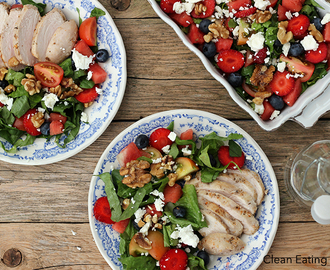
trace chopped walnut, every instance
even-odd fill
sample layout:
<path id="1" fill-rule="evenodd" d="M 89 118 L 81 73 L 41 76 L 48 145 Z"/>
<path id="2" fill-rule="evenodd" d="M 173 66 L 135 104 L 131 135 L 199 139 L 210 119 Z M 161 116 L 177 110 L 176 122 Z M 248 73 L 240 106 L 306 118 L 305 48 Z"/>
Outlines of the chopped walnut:
<path id="1" fill-rule="evenodd" d="M 264 23 L 268 21 L 270 18 L 271 20 L 272 15 L 270 11 L 266 10 L 266 11 L 257 10 L 256 13 L 254 13 L 251 17 L 251 19 L 256 21 L 258 23 Z"/>
<path id="2" fill-rule="evenodd" d="M 61 86 L 66 89 L 62 89 L 61 87 L 61 91 L 59 95 L 58 95 L 60 99 L 63 99 L 77 95 L 83 91 L 83 89 L 79 87 L 79 86 L 75 84 L 72 78 L 63 78 L 61 82 Z M 59 88 L 53 90 L 55 95 L 56 94 L 59 93 Z"/>
<path id="3" fill-rule="evenodd" d="M 216 22 L 209 25 L 209 29 L 211 33 L 212 32 L 214 38 L 218 38 L 220 37 L 226 39 L 229 37 L 229 30 L 225 27 L 221 21 L 216 21 Z"/>
<path id="4" fill-rule="evenodd" d="M 158 217 L 156 213 L 152 218 L 152 221 L 155 225 L 158 221 Z"/>
<path id="5" fill-rule="evenodd" d="M 162 224 L 158 223 L 157 223 L 153 226 L 157 229 L 162 229 L 163 228 Z"/>
<path id="6" fill-rule="evenodd" d="M 16 87 L 14 85 L 10 84 L 9 85 L 5 87 L 4 91 L 9 94 L 10 93 L 15 91 L 16 89 Z"/>
<path id="7" fill-rule="evenodd" d="M 1 69 L 0 67 L 0 80 L 3 80 L 4 79 L 6 74 L 8 73 L 8 69 L 6 67 L 2 67 Z"/>
<path id="8" fill-rule="evenodd" d="M 139 220 L 138 224 L 137 222 L 138 227 L 142 228 L 145 224 L 146 223 L 142 220 Z"/>
<path id="9" fill-rule="evenodd" d="M 161 166 L 162 166 L 164 170 L 168 170 L 172 171 L 173 170 L 173 166 L 176 164 L 172 156 L 168 155 L 166 155 L 162 158 L 161 162 Z"/>
<path id="10" fill-rule="evenodd" d="M 178 177 L 179 176 L 175 173 L 170 173 L 168 176 L 169 180 L 168 185 L 170 186 L 174 186 L 175 183 Z"/>
<path id="11" fill-rule="evenodd" d="M 37 93 L 40 93 L 40 91 L 42 87 L 41 82 L 35 78 L 36 77 L 30 74 L 26 74 L 26 78 L 25 78 L 21 80 L 21 84 L 23 85 L 25 90 L 30 94 L 28 95 L 33 95 Z"/>
<path id="12" fill-rule="evenodd" d="M 260 105 L 263 104 L 264 99 L 260 97 L 256 97 L 252 100 L 256 105 Z"/>
<path id="13" fill-rule="evenodd" d="M 125 211 L 126 210 L 130 203 L 130 199 L 126 198 L 125 198 L 122 203 L 122 207 Z"/>
<path id="14" fill-rule="evenodd" d="M 139 232 L 135 234 L 132 239 L 138 244 L 141 248 L 146 249 L 148 250 L 152 248 L 152 246 L 150 240 L 141 233 Z"/>
<path id="15" fill-rule="evenodd" d="M 201 3 L 196 3 L 198 4 L 195 4 L 194 10 L 197 16 L 207 11 L 207 7 L 205 6 Z"/>
<path id="16" fill-rule="evenodd" d="M 11 57 L 8 61 L 8 66 L 11 67 L 15 67 L 19 65 L 20 63 L 16 57 L 15 56 Z"/>
<path id="17" fill-rule="evenodd" d="M 91 106 L 94 102 L 87 102 L 89 103 L 84 103 L 84 108 L 87 108 Z"/>
<path id="18" fill-rule="evenodd" d="M 44 117 L 44 113 L 40 111 L 38 111 L 38 112 L 34 114 L 31 118 L 31 121 L 34 127 L 36 128 L 40 128 L 40 127 L 44 122 L 45 121 Z"/>
<path id="19" fill-rule="evenodd" d="M 275 71 L 275 67 L 271 65 L 271 66 L 268 67 L 264 65 L 256 65 L 252 75 L 250 79 L 252 85 L 256 86 L 258 91 L 260 92 L 264 91 L 266 86 L 272 81 L 273 77 L 273 72 Z"/>
<path id="20" fill-rule="evenodd" d="M 308 28 L 309 33 L 320 43 L 324 41 L 324 38 L 321 32 L 317 30 L 314 24 L 310 24 Z"/>
<path id="21" fill-rule="evenodd" d="M 191 174 L 186 175 L 183 179 L 185 181 L 190 181 L 192 178 Z"/>
<path id="22" fill-rule="evenodd" d="M 165 176 L 164 171 L 161 165 L 161 163 L 154 163 L 150 165 L 150 174 L 158 178 L 159 179 Z"/>
<path id="23" fill-rule="evenodd" d="M 122 181 L 122 183 L 132 188 L 141 187 L 150 182 L 152 175 L 145 170 L 150 168 L 150 166 L 149 162 L 142 160 L 134 160 L 132 161 L 127 163 L 126 166 L 122 167 L 119 172 L 121 176 L 125 176 Z"/>
<path id="24" fill-rule="evenodd" d="M 49 88 L 49 92 L 54 94 L 58 96 L 59 97 L 60 97 L 62 93 L 62 89 L 61 85 L 59 85 L 55 87 L 51 87 Z"/>
<path id="25" fill-rule="evenodd" d="M 278 28 L 277 37 L 281 43 L 282 44 L 284 44 L 290 41 L 293 37 L 293 33 L 291 31 L 287 32 L 288 21 L 282 21 L 278 23 Z"/>

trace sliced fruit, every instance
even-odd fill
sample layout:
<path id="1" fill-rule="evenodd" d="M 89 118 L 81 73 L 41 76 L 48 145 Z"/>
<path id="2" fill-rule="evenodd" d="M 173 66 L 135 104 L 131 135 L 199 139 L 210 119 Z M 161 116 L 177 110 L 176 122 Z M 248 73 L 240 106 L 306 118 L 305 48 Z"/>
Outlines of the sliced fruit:
<path id="1" fill-rule="evenodd" d="M 283 21 L 287 20 L 286 12 L 288 12 L 288 9 L 284 7 L 280 4 L 279 3 L 277 13 L 278 17 L 278 21 Z"/>
<path id="2" fill-rule="evenodd" d="M 169 14 L 170 13 L 174 13 L 173 6 L 175 2 L 180 2 L 180 0 L 161 0 L 160 3 L 160 7 L 164 12 Z"/>
<path id="3" fill-rule="evenodd" d="M 137 147 L 134 142 L 132 142 L 129 144 L 122 150 L 120 152 L 117 156 L 117 159 L 121 167 L 124 166 L 129 162 L 138 158 L 142 156 L 145 156 L 150 157 L 150 154 L 147 153 Z"/>
<path id="4" fill-rule="evenodd" d="M 204 33 L 197 27 L 195 23 L 194 23 L 190 25 L 188 35 L 189 40 L 194 44 L 203 44 L 204 42 Z"/>
<path id="5" fill-rule="evenodd" d="M 162 153 L 160 151 L 153 147 L 150 146 L 145 149 L 143 149 L 143 151 L 149 154 L 151 159 L 155 160 L 159 158 L 162 158 Z"/>
<path id="6" fill-rule="evenodd" d="M 138 257 L 139 256 L 143 253 L 148 253 L 150 249 L 149 247 L 143 248 L 144 239 L 144 235 L 141 233 L 136 233 L 132 238 L 129 245 L 129 254 L 134 257 Z M 138 244 L 139 242 L 140 244 L 140 245 Z"/>
<path id="7" fill-rule="evenodd" d="M 77 95 L 75 95 L 75 97 L 79 102 L 84 103 L 88 103 L 94 101 L 98 96 L 99 95 L 96 90 L 96 86 L 92 87 L 94 88 L 86 89 L 84 89 L 83 92 L 82 92 Z"/>
<path id="8" fill-rule="evenodd" d="M 89 17 L 82 22 L 79 27 L 79 38 L 85 41 L 87 45 L 92 46 L 96 46 L 96 38 L 97 26 L 97 22 L 96 17 Z"/>
<path id="9" fill-rule="evenodd" d="M 64 131 L 64 125 L 60 120 L 56 120 L 51 122 L 49 128 L 50 128 L 50 132 L 49 130 L 50 135 L 55 135 L 62 134 Z"/>
<path id="10" fill-rule="evenodd" d="M 219 41 L 215 42 L 216 47 L 216 51 L 219 52 L 223 50 L 227 50 L 230 49 L 233 43 L 233 39 L 229 38 L 226 39 L 222 38 L 218 38 L 218 40 Z"/>
<path id="11" fill-rule="evenodd" d="M 269 85 L 269 86 L 273 93 L 280 96 L 284 96 L 288 94 L 292 91 L 294 86 L 295 80 L 288 71 L 282 71 L 284 72 L 276 71 L 273 77 L 273 79 Z"/>
<path id="12" fill-rule="evenodd" d="M 94 54 L 90 47 L 89 47 L 85 41 L 81 39 L 81 40 L 78 41 L 75 45 L 74 49 L 80 53 L 81 54 L 88 57 L 91 56 L 95 55 Z"/>
<path id="13" fill-rule="evenodd" d="M 169 202 L 175 203 L 180 199 L 183 194 L 183 192 L 181 186 L 178 184 L 176 183 L 172 186 L 167 185 L 165 188 L 163 192 L 164 194 L 164 202 L 165 204 Z"/>
<path id="14" fill-rule="evenodd" d="M 178 176 L 178 180 L 182 179 L 186 176 L 190 174 L 199 170 L 199 168 L 194 161 L 186 157 L 179 157 L 175 160 L 177 167 L 176 173 Z"/>
<path id="15" fill-rule="evenodd" d="M 328 52 L 328 48 L 326 44 L 323 42 L 319 44 L 318 49 L 314 51 L 315 50 L 310 50 L 305 53 L 305 59 L 310 62 L 314 64 L 320 63 L 320 62 L 324 61 L 327 57 Z"/>
<path id="16" fill-rule="evenodd" d="M 4 105 L 4 104 L 0 102 L 0 107 L 3 107 Z"/>
<path id="17" fill-rule="evenodd" d="M 63 77 L 64 73 L 63 69 L 58 65 L 53 63 L 47 62 L 39 62 L 34 65 L 34 74 L 36 78 L 40 81 L 43 86 L 48 87 L 54 87 L 60 84 L 61 81 Z"/>
<path id="18" fill-rule="evenodd" d="M 193 130 L 191 129 L 189 129 L 185 131 L 180 134 L 180 139 L 183 140 L 193 140 Z"/>
<path id="19" fill-rule="evenodd" d="M 172 145 L 173 143 L 173 141 L 167 136 L 169 136 L 171 132 L 169 129 L 163 128 L 159 128 L 152 132 L 152 133 L 149 138 L 150 144 L 153 147 L 160 151 L 162 151 L 162 148 L 168 145 Z"/>
<path id="20" fill-rule="evenodd" d="M 240 168 L 243 167 L 245 160 L 245 155 L 243 151 L 242 154 L 240 157 L 231 157 L 229 153 L 229 146 L 221 146 L 218 151 L 218 158 L 220 162 L 223 166 L 227 166 L 225 165 L 229 164 L 227 168 L 230 169 L 238 169 L 237 166 Z M 232 163 L 233 162 L 235 163 Z"/>
<path id="21" fill-rule="evenodd" d="M 184 270 L 187 268 L 188 258 L 186 252 L 181 249 L 170 249 L 170 250 L 166 252 L 162 258 L 160 259 L 159 264 L 161 270 L 169 270 L 167 269 L 176 270 Z"/>
<path id="22" fill-rule="evenodd" d="M 275 110 L 267 100 L 264 100 L 263 104 L 264 108 L 264 110 L 263 114 L 260 115 L 261 119 L 265 121 L 269 120 L 272 114 Z"/>
<path id="23" fill-rule="evenodd" d="M 282 5 L 287 9 L 292 12 L 299 12 L 302 8 L 302 4 L 304 4 L 300 1 L 302 0 L 282 0 Z"/>
<path id="24" fill-rule="evenodd" d="M 207 10 L 199 14 L 196 13 L 196 9 L 193 9 L 192 13 L 191 11 L 191 16 L 195 18 L 207 18 L 214 14 L 215 4 L 216 4 L 215 0 L 203 0 L 198 3 L 201 3 L 206 9 Z"/>
<path id="25" fill-rule="evenodd" d="M 245 55 L 245 62 L 244 66 L 246 67 L 254 63 L 254 57 L 253 52 L 252 52 L 249 50 L 248 49 Z"/>
<path id="26" fill-rule="evenodd" d="M 224 50 L 219 52 L 217 59 L 217 64 L 219 68 L 223 71 L 227 73 L 230 73 L 235 72 L 241 69 L 244 65 L 244 57 L 242 53 L 238 51 L 231 49 L 227 50 Z"/>
<path id="27" fill-rule="evenodd" d="M 111 210 L 108 199 L 105 195 L 104 197 L 101 197 L 95 202 L 93 210 L 94 215 L 97 220 L 108 224 L 112 224 L 115 223 L 115 222 L 111 220 Z"/>
<path id="28" fill-rule="evenodd" d="M 173 13 L 169 14 L 169 17 L 179 25 L 184 27 L 188 27 L 190 25 L 194 23 L 192 17 L 185 12 L 180 13 L 182 14 Z"/>
<path id="29" fill-rule="evenodd" d="M 309 19 L 306 15 L 300 14 L 299 16 L 295 17 L 294 17 L 290 20 L 289 20 L 287 28 L 287 32 L 291 31 L 294 37 L 299 38 L 299 39 L 303 37 L 307 34 L 308 28 L 310 24 L 310 20 Z"/>
<path id="30" fill-rule="evenodd" d="M 304 76 L 305 77 L 301 77 L 301 81 L 304 82 L 308 81 L 311 77 L 312 76 L 315 69 L 315 65 L 309 62 L 302 62 L 300 59 L 290 56 L 287 57 L 282 54 L 280 57 L 280 61 L 285 62 L 286 62 L 286 65 L 289 71 L 294 74 L 303 74 Z"/>
<path id="31" fill-rule="evenodd" d="M 91 80 L 96 84 L 100 84 L 104 82 L 107 79 L 108 75 L 106 71 L 97 63 L 94 63 L 90 65 L 88 71 L 92 72 L 92 75 Z"/>
<path id="32" fill-rule="evenodd" d="M 227 5 L 229 9 L 229 11 L 236 10 L 234 11 L 238 11 L 241 7 L 245 7 L 250 5 L 252 4 L 251 0 L 233 0 L 235 1 L 231 1 L 227 3 Z"/>
<path id="33" fill-rule="evenodd" d="M 19 118 L 16 117 L 15 122 L 14 120 L 13 127 L 14 127 L 22 131 L 26 131 L 24 125 L 24 116 L 23 116 Z M 0 103 L 0 107 L 2 107 L 1 105 Z"/>
<path id="34" fill-rule="evenodd" d="M 267 51 L 268 51 L 267 47 L 264 47 L 264 48 L 258 51 L 253 57 L 253 62 L 257 64 L 264 64 L 265 59 L 267 56 Z"/>
<path id="35" fill-rule="evenodd" d="M 324 39 L 325 42 L 330 42 L 330 22 L 329 22 L 327 23 L 326 23 L 322 32 Z"/>
<path id="36" fill-rule="evenodd" d="M 33 136 L 37 136 L 41 134 L 41 133 L 33 124 L 31 120 L 31 119 L 37 112 L 37 110 L 35 109 L 30 109 L 24 114 L 23 119 L 23 124 L 25 129 L 27 133 Z"/>
<path id="37" fill-rule="evenodd" d="M 51 122 L 56 120 L 61 121 L 64 125 L 67 120 L 67 117 L 64 116 L 59 113 L 53 112 L 49 114 L 49 121 Z"/>
<path id="38" fill-rule="evenodd" d="M 246 84 L 246 83 L 247 82 L 243 81 L 242 87 L 246 93 L 248 93 L 251 97 L 255 97 L 256 91 L 257 90 L 253 89 L 251 85 Z"/>
<path id="39" fill-rule="evenodd" d="M 255 13 L 257 9 L 256 7 L 252 7 L 250 8 L 245 10 L 241 10 L 235 13 L 234 16 L 237 18 L 242 18 L 247 17 Z"/>
<path id="40" fill-rule="evenodd" d="M 295 84 L 293 90 L 287 95 L 283 97 L 283 101 L 289 106 L 293 106 L 296 101 L 300 95 L 302 91 L 302 83 L 300 78 L 299 78 L 295 80 Z"/>
<path id="41" fill-rule="evenodd" d="M 237 45 L 245 45 L 247 43 L 248 39 L 247 33 L 245 31 L 250 25 L 243 19 L 241 19 L 239 23 L 239 34 L 237 42 Z"/>
<path id="42" fill-rule="evenodd" d="M 130 218 L 128 218 L 123 220 L 122 220 L 118 222 L 115 222 L 112 226 L 112 228 L 116 231 L 121 234 L 122 232 L 123 234 L 130 221 Z"/>
<path id="43" fill-rule="evenodd" d="M 326 43 L 327 47 L 327 56 L 326 58 L 327 62 L 327 71 L 329 71 L 330 67 L 330 43 Z"/>
<path id="44" fill-rule="evenodd" d="M 271 6 L 272 8 L 277 4 L 278 0 L 270 0 L 270 4 L 271 5 L 267 6 L 267 8 L 268 10 Z"/>

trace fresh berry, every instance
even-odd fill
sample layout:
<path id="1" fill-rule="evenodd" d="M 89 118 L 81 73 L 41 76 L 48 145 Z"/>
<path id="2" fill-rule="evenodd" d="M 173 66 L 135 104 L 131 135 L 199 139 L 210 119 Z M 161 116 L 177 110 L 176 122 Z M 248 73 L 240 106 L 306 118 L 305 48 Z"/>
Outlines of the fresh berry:
<path id="1" fill-rule="evenodd" d="M 57 120 L 61 121 L 64 125 L 67 120 L 67 117 L 60 114 L 60 113 L 53 112 L 49 114 L 49 121 L 51 122 Z"/>
<path id="2" fill-rule="evenodd" d="M 310 24 L 310 20 L 309 19 L 306 15 L 300 14 L 299 16 L 295 17 L 294 17 L 290 20 L 289 20 L 287 28 L 287 32 L 291 31 L 294 37 L 299 38 L 303 37 L 307 32 Z"/>
<path id="3" fill-rule="evenodd" d="M 240 10 L 238 11 L 233 15 L 237 18 L 242 18 L 247 17 L 255 13 L 257 9 L 256 7 L 251 7 L 251 8 L 243 10 Z"/>
<path id="4" fill-rule="evenodd" d="M 132 221 L 132 223 L 134 228 L 138 231 L 140 231 L 141 228 L 140 228 L 134 218 Z"/>
<path id="5" fill-rule="evenodd" d="M 196 9 L 193 9 L 192 13 L 191 11 L 191 16 L 195 18 L 207 18 L 213 15 L 215 8 L 216 3 L 215 0 L 203 0 L 198 3 L 201 3 L 205 8 L 206 6 L 206 11 L 204 11 L 199 14 L 196 13 Z"/>
<path id="6" fill-rule="evenodd" d="M 169 14 L 169 17 L 179 25 L 184 27 L 188 27 L 190 25 L 194 23 L 192 17 L 185 12 L 180 13 L 182 14 L 173 13 Z"/>
<path id="7" fill-rule="evenodd" d="M 286 62 L 286 66 L 290 72 L 304 75 L 301 77 L 301 81 L 304 82 L 308 81 L 312 76 L 314 72 L 315 68 L 315 65 L 309 62 L 304 62 L 297 58 L 291 56 L 287 57 L 282 54 L 280 57 L 280 61 L 285 62 Z"/>
<path id="8" fill-rule="evenodd" d="M 99 221 L 109 224 L 113 224 L 115 222 L 111 220 L 111 211 L 108 199 L 107 197 L 101 197 L 95 202 L 93 210 L 95 218 Z"/>
<path id="9" fill-rule="evenodd" d="M 182 189 L 184 186 L 186 181 L 182 179 L 181 179 L 177 181 L 176 180 L 176 184 L 178 184 Z"/>
<path id="10" fill-rule="evenodd" d="M 285 104 L 282 97 L 274 94 L 268 98 L 269 103 L 270 103 L 275 110 L 282 110 Z"/>
<path id="11" fill-rule="evenodd" d="M 204 250 L 199 250 L 196 255 L 200 258 L 203 259 L 205 267 L 207 264 L 208 266 L 208 264 L 210 260 L 208 253 Z"/>
<path id="12" fill-rule="evenodd" d="M 150 145 L 160 151 L 162 151 L 162 148 L 168 145 L 172 145 L 173 143 L 169 137 L 170 132 L 171 131 L 165 128 L 159 128 L 156 130 L 151 134 L 149 139 Z"/>
<path id="13" fill-rule="evenodd" d="M 98 96 L 99 95 L 96 90 L 96 86 L 92 87 L 94 88 L 86 89 L 84 89 L 83 92 L 82 92 L 75 96 L 76 99 L 82 103 L 88 103 L 94 101 Z"/>
<path id="14" fill-rule="evenodd" d="M 215 43 L 211 41 L 212 42 L 207 43 L 205 42 L 202 49 L 203 54 L 208 58 L 214 57 L 217 52 L 217 51 Z"/>
<path id="15" fill-rule="evenodd" d="M 267 100 L 264 100 L 263 103 L 264 108 L 264 112 L 260 115 L 261 119 L 265 121 L 269 120 L 271 116 L 275 110 Z"/>
<path id="16" fill-rule="evenodd" d="M 282 0 L 282 4 L 284 8 L 285 7 L 288 10 L 292 12 L 299 12 L 302 8 L 303 2 L 305 1 L 297 0 Z"/>
<path id="17" fill-rule="evenodd" d="M 330 22 L 329 22 L 325 24 L 322 34 L 323 34 L 324 40 L 326 42 L 330 42 Z"/>
<path id="18" fill-rule="evenodd" d="M 173 215 L 177 218 L 184 218 L 186 214 L 186 209 L 182 206 L 177 206 L 173 208 Z"/>
<path id="19" fill-rule="evenodd" d="M 305 53 L 305 59 L 310 62 L 314 64 L 319 63 L 326 59 L 327 55 L 328 48 L 326 44 L 323 42 L 321 43 L 320 43 L 317 49 L 318 50 L 310 50 Z"/>
<path id="20" fill-rule="evenodd" d="M 212 167 L 216 167 L 217 163 L 213 155 L 209 153 L 208 155 L 209 157 L 210 163 Z"/>
<path id="21" fill-rule="evenodd" d="M 242 53 L 238 51 L 231 49 L 227 50 L 220 51 L 217 58 L 217 64 L 219 68 L 223 71 L 227 73 L 230 73 L 235 72 L 241 69 L 244 65 L 244 57 Z"/>
<path id="22" fill-rule="evenodd" d="M 245 160 L 245 156 L 243 152 L 242 151 L 242 155 L 239 157 L 231 157 L 230 154 L 229 150 L 229 146 L 221 146 L 218 151 L 218 158 L 220 162 L 223 166 L 227 166 L 225 165 L 229 164 L 227 168 L 230 169 L 237 169 L 237 165 L 240 169 L 244 164 Z M 230 163 L 230 162 L 234 162 L 235 163 Z"/>
<path id="23" fill-rule="evenodd" d="M 287 95 L 283 97 L 283 101 L 289 106 L 293 106 L 296 101 L 300 95 L 302 91 L 302 83 L 300 78 L 299 78 L 295 80 L 295 83 L 293 91 L 292 91 Z"/>
<path id="24" fill-rule="evenodd" d="M 243 82 L 243 77 L 240 73 L 236 72 L 232 72 L 234 73 L 230 73 L 227 77 L 227 81 L 235 88 L 235 87 L 239 87 L 242 86 Z"/>
<path id="25" fill-rule="evenodd" d="M 144 135 L 145 134 L 141 134 L 137 136 L 135 140 L 135 145 L 140 149 L 141 149 L 145 148 L 149 146 L 149 140 L 148 136 Z"/>
<path id="26" fill-rule="evenodd" d="M 267 51 L 268 51 L 267 47 L 265 47 L 263 48 L 256 53 L 253 57 L 254 63 L 259 64 L 263 64 L 265 60 L 265 59 L 267 56 Z"/>
<path id="27" fill-rule="evenodd" d="M 51 122 L 49 127 L 50 129 L 50 135 L 55 135 L 62 134 L 64 131 L 64 125 L 60 120 L 56 120 Z"/>
<path id="28" fill-rule="evenodd" d="M 107 61 L 109 58 L 109 52 L 105 49 L 101 49 L 97 51 L 95 55 L 95 57 L 97 61 L 102 63 Z"/>
<path id="29" fill-rule="evenodd" d="M 180 2 L 180 0 L 161 0 L 160 3 L 160 8 L 166 13 L 174 13 L 173 6 L 175 2 Z"/>
<path id="30" fill-rule="evenodd" d="M 29 109 L 24 115 L 23 121 L 24 127 L 27 133 L 33 136 L 37 136 L 41 134 L 41 133 L 33 124 L 31 120 L 32 117 L 38 112 L 37 109 Z"/>
<path id="31" fill-rule="evenodd" d="M 209 31 L 208 26 L 213 23 L 208 19 L 204 19 L 200 22 L 199 27 L 199 29 L 205 34 L 207 34 Z"/>
<path id="32" fill-rule="evenodd" d="M 283 45 L 282 44 L 277 38 L 274 43 L 274 47 L 277 49 L 283 48 L 282 47 Z"/>
<path id="33" fill-rule="evenodd" d="M 0 88 L 4 89 L 9 85 L 8 81 L 4 80 L 0 80 Z"/>
<path id="34" fill-rule="evenodd" d="M 311 24 L 315 24 L 314 25 L 318 31 L 322 32 L 324 28 L 324 26 L 321 22 L 321 18 L 316 17 L 311 20 Z"/>
<path id="35" fill-rule="evenodd" d="M 298 43 L 291 43 L 290 48 L 288 54 L 295 57 L 302 55 L 305 51 L 303 46 L 302 46 L 300 42 L 296 42 Z"/>
<path id="36" fill-rule="evenodd" d="M 291 92 L 293 89 L 295 80 L 294 79 L 288 71 L 280 72 L 281 71 L 276 71 L 273 77 L 273 79 L 269 85 L 273 93 L 280 96 L 284 96 Z"/>
<path id="37" fill-rule="evenodd" d="M 254 55 L 252 51 L 248 50 L 246 52 L 245 58 L 245 62 L 244 66 L 246 67 L 252 65 L 254 63 L 254 59 L 253 55 Z"/>
<path id="38" fill-rule="evenodd" d="M 194 44 L 203 44 L 204 42 L 204 33 L 197 27 L 195 23 L 194 23 L 190 25 L 188 35 L 189 40 Z"/>
<path id="39" fill-rule="evenodd" d="M 13 122 L 13 127 L 14 127 L 22 131 L 26 131 L 24 125 L 24 116 L 23 116 L 19 118 L 16 117 L 14 123 Z M 2 107 L 1 104 L 3 103 L 0 103 L 0 107 Z"/>
<path id="40" fill-rule="evenodd" d="M 175 203 L 180 199 L 183 194 L 182 187 L 178 184 L 176 183 L 172 186 L 166 185 L 163 192 L 164 196 L 164 202 L 165 204 L 169 202 Z"/>
<path id="41" fill-rule="evenodd" d="M 244 8 L 248 6 L 251 6 L 251 0 L 236 0 L 234 1 L 230 1 L 227 3 L 230 13 L 233 10 L 237 11 L 241 8 Z"/>
<path id="42" fill-rule="evenodd" d="M 45 122 L 41 125 L 40 129 L 40 132 L 44 135 L 50 135 L 50 122 Z"/>
<path id="43" fill-rule="evenodd" d="M 231 47 L 233 43 L 233 39 L 229 38 L 226 39 L 222 38 L 218 38 L 218 41 L 215 42 L 217 52 L 219 52 L 223 50 L 227 50 L 232 48 Z"/>
<path id="44" fill-rule="evenodd" d="M 181 249 L 170 249 L 163 255 L 159 262 L 160 268 L 162 270 L 170 270 L 168 269 L 175 270 L 185 270 L 187 266 L 188 258 L 186 252 Z"/>

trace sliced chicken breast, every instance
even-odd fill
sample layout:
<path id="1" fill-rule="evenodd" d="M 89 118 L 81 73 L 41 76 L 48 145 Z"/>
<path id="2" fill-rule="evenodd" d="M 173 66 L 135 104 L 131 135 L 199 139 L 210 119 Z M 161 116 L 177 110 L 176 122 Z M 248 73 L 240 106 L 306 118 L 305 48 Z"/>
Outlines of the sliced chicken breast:
<path id="1" fill-rule="evenodd" d="M 198 231 L 204 237 L 208 235 L 209 234 L 217 232 L 228 233 L 229 233 L 229 231 L 228 226 L 224 223 L 220 217 L 211 211 L 206 209 L 202 209 L 201 212 L 204 216 L 206 223 L 207 221 L 208 227 L 204 227 Z"/>
<path id="2" fill-rule="evenodd" d="M 209 183 L 204 183 L 199 180 L 199 179 L 196 178 L 189 181 L 189 184 L 193 184 L 194 185 L 196 189 L 200 189 L 207 190 L 219 193 L 231 199 L 241 206 L 248 210 L 249 211 L 253 214 L 256 212 L 257 208 L 256 202 L 254 200 L 252 196 L 248 193 L 236 187 L 236 186 L 226 182 L 218 180 L 214 180 L 213 182 Z"/>
<path id="3" fill-rule="evenodd" d="M 0 36 L 2 33 L 3 29 L 5 25 L 6 18 L 8 17 L 10 9 L 10 5 L 5 2 L 1 2 L 0 5 L 0 19 L 1 17 L 0 24 Z M 5 67 L 5 63 L 3 62 L 1 57 L 0 58 L 0 68 Z M 1 55 L 1 51 L 0 54 Z"/>
<path id="4" fill-rule="evenodd" d="M 243 230 L 243 226 L 241 222 L 234 218 L 226 211 L 218 205 L 212 202 L 207 200 L 204 198 L 200 196 L 198 196 L 198 202 L 201 210 L 202 209 L 209 210 L 220 217 L 223 222 L 225 223 L 229 230 L 229 233 L 236 236 L 240 236 L 242 234 Z"/>
<path id="5" fill-rule="evenodd" d="M 74 20 L 64 22 L 61 26 L 59 26 L 53 35 L 47 47 L 45 59 L 48 61 L 58 64 L 64 60 L 70 55 L 73 48 L 78 38 L 78 26 Z"/>
<path id="6" fill-rule="evenodd" d="M 243 250 L 245 247 L 245 243 L 239 238 L 235 236 L 229 234 L 221 233 L 212 233 L 214 234 L 210 234 L 205 237 L 199 242 L 198 247 L 200 250 L 204 250 L 209 254 L 220 256 L 228 256 L 236 254 Z"/>
<path id="7" fill-rule="evenodd" d="M 240 206 L 232 200 L 218 193 L 208 191 L 204 190 L 196 190 L 198 196 L 200 196 L 212 202 L 217 204 L 225 210 L 232 216 L 237 219 L 242 223 L 243 227 L 243 232 L 250 235 L 254 234 L 259 228 L 259 223 L 253 215 L 252 213 L 245 209 Z"/>
<path id="8" fill-rule="evenodd" d="M 51 39 L 58 27 L 62 25 L 66 20 L 64 14 L 58 8 L 54 8 L 43 16 L 36 26 L 33 36 L 32 43 L 32 47 L 31 51 L 34 57 L 35 57 L 40 61 L 46 61 L 46 54 L 47 48 Z"/>
<path id="9" fill-rule="evenodd" d="M 21 13 L 15 25 L 14 30 L 14 37 L 13 41 L 15 54 L 17 59 L 23 64 L 30 66 L 33 66 L 38 60 L 33 56 L 31 52 L 32 42 L 34 30 L 41 17 L 37 7 L 32 5 L 24 5 Z"/>
<path id="10" fill-rule="evenodd" d="M 2 34 L 1 33 L 0 43 L 0 47 L 2 59 L 5 64 L 7 67 L 17 71 L 22 69 L 26 66 L 20 63 L 16 57 L 14 50 L 13 42 L 14 34 L 14 28 L 17 21 L 18 20 L 22 10 L 21 8 L 15 8 L 10 10 L 9 14 L 5 21 L 5 23 Z"/>
<path id="11" fill-rule="evenodd" d="M 265 188 L 263 183 L 258 173 L 255 172 L 248 169 L 242 169 L 240 170 L 228 170 L 228 172 L 239 176 L 243 177 L 252 184 L 255 189 L 257 193 L 257 204 L 260 205 L 263 200 L 265 193 Z"/>

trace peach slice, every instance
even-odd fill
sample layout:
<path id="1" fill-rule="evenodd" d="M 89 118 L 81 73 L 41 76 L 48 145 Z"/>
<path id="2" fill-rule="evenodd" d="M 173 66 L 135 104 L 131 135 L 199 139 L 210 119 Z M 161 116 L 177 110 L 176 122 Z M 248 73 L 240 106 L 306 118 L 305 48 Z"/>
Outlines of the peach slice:
<path id="1" fill-rule="evenodd" d="M 194 172 L 196 172 L 200 169 L 199 168 L 194 161 L 186 157 L 180 157 L 175 160 L 175 161 L 177 165 L 178 169 L 177 167 L 176 173 L 178 176 L 178 180 L 182 179 L 186 176 Z"/>

